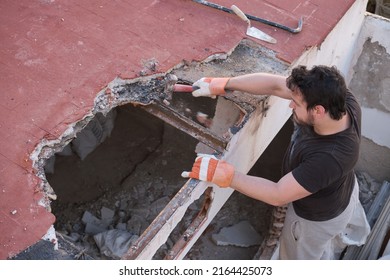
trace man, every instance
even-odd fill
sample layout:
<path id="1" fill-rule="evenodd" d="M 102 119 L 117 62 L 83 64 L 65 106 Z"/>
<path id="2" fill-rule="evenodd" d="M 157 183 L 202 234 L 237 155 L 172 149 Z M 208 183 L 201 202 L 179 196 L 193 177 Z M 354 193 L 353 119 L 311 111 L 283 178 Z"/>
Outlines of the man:
<path id="1" fill-rule="evenodd" d="M 183 172 L 182 176 L 211 182 L 221 187 L 230 187 L 250 197 L 275 206 L 289 204 L 278 250 L 280 259 L 332 259 L 337 257 L 335 246 L 342 249 L 348 244 L 363 245 L 370 230 L 359 197 L 359 189 L 353 169 L 358 159 L 361 133 L 361 110 L 354 96 L 347 88 L 343 77 L 335 67 L 316 66 L 309 70 L 303 65 L 293 69 L 289 77 L 264 73 L 257 73 L 228 78 L 203 78 L 193 84 L 199 88 L 193 92 L 193 96 L 203 96 L 214 97 L 236 90 L 258 95 L 272 95 L 291 100 L 290 106 L 295 124 L 294 132 L 282 166 L 283 176 L 277 183 L 263 178 L 251 176 L 235 171 L 234 167 L 227 162 L 208 155 L 197 156 L 191 172 Z"/>

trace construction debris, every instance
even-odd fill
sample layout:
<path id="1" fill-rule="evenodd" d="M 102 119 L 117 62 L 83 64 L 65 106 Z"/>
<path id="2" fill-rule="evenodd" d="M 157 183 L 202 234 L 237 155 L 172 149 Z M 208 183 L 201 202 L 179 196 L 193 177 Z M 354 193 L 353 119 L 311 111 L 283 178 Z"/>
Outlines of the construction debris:
<path id="1" fill-rule="evenodd" d="M 229 245 L 243 247 L 248 247 L 258 245 L 260 245 L 262 241 L 262 237 L 260 236 L 249 222 L 249 221 L 245 220 L 240 222 L 239 223 L 229 227 L 222 228 L 218 234 L 212 234 L 212 238 L 216 245 L 223 246 L 227 246 Z"/>
<path id="2" fill-rule="evenodd" d="M 131 234 L 130 232 L 123 230 L 113 229 L 94 235 L 94 239 L 102 254 L 108 257 L 115 259 L 120 259 L 128 250 L 133 243 L 137 240 L 139 236 Z"/>
<path id="3" fill-rule="evenodd" d="M 352 246 L 348 247 L 343 259 L 351 259 L 372 260 L 387 256 L 390 253 L 386 250 L 388 246 L 390 231 L 390 183 L 386 181 L 381 186 L 380 190 L 375 196 L 374 202 L 371 205 L 367 214 L 367 218 L 369 223 L 372 228 L 366 243 L 362 246 Z M 361 184 L 363 188 L 368 187 Z"/>

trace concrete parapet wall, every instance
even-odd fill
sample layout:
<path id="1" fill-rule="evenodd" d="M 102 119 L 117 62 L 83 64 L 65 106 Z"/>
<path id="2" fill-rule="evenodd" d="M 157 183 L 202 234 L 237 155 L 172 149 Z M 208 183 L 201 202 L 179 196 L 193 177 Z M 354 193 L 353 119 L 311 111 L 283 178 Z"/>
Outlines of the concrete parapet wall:
<path id="1" fill-rule="evenodd" d="M 385 35 L 390 33 L 390 21 L 383 17 L 367 13 L 365 19 L 359 38 L 359 47 L 355 54 L 355 58 L 351 68 L 350 82 L 349 86 L 358 98 L 359 101 L 362 106 L 362 137 L 363 135 L 361 154 L 357 169 L 364 170 L 379 181 L 390 179 L 390 133 L 388 127 L 390 120 L 390 94 L 389 90 L 390 86 L 390 37 Z"/>

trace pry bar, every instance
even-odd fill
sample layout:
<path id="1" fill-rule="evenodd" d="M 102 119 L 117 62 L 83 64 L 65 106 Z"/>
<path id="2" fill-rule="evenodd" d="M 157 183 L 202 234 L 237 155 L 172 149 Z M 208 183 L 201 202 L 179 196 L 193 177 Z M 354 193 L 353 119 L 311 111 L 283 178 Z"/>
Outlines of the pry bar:
<path id="1" fill-rule="evenodd" d="M 298 27 L 296 28 L 291 28 L 287 26 L 271 21 L 261 18 L 248 14 L 244 14 L 246 15 L 248 19 L 263 23 L 292 33 L 299 33 L 302 29 L 303 21 L 303 17 L 301 17 L 298 23 Z M 229 8 L 217 4 L 202 0 L 194 0 L 192 1 L 209 7 L 210 7 L 229 13 L 234 14 L 233 10 Z"/>

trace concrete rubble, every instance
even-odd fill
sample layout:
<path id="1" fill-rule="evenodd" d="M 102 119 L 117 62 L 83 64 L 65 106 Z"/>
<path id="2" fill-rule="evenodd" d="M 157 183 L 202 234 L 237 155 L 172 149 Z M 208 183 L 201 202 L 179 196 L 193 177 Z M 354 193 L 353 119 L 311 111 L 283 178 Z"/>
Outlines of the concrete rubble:
<path id="1" fill-rule="evenodd" d="M 137 240 L 139 236 L 134 235 L 127 231 L 118 229 L 113 229 L 94 235 L 94 239 L 101 253 L 106 256 L 115 259 L 120 259 L 128 250 L 133 243 Z"/>
<path id="2" fill-rule="evenodd" d="M 360 192 L 359 199 L 360 199 L 364 209 L 367 214 L 369 210 L 375 199 L 377 193 L 380 191 L 381 187 L 381 183 L 377 181 L 366 172 L 357 172 L 356 176 L 359 182 Z"/>
<path id="3" fill-rule="evenodd" d="M 262 241 L 262 237 L 255 230 L 251 224 L 247 221 L 242 221 L 238 223 L 229 227 L 222 228 L 219 233 L 212 235 L 212 238 L 216 245 L 223 246 L 227 246 L 229 245 L 243 247 L 248 247 L 258 245 L 260 245 Z"/>
<path id="4" fill-rule="evenodd" d="M 98 218 L 88 211 L 85 211 L 81 220 L 85 226 L 85 234 L 92 236 L 101 254 L 112 259 L 120 259 L 123 254 L 128 250 L 131 245 L 139 236 L 139 232 L 141 232 L 141 227 L 133 226 L 140 224 L 135 221 L 136 215 L 126 224 L 121 221 L 124 216 L 122 210 L 118 211 L 118 215 L 116 215 L 115 211 L 106 207 L 102 207 L 100 211 L 101 219 Z M 72 232 L 69 236 L 79 236 L 77 232 Z M 134 234 L 134 230 L 135 228 L 138 234 Z M 127 226 L 127 225 L 129 225 L 129 230 Z"/>

